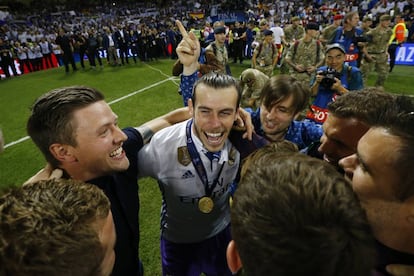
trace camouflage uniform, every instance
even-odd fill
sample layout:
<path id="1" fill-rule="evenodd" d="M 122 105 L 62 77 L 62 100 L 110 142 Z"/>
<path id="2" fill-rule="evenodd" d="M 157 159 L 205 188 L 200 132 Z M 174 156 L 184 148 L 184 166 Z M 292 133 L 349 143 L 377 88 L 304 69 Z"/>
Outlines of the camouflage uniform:
<path id="1" fill-rule="evenodd" d="M 361 70 L 363 77 L 364 84 L 366 84 L 369 75 L 375 64 L 375 70 L 378 74 L 375 86 L 383 86 L 386 79 L 387 79 L 389 70 L 387 49 L 388 47 L 388 42 L 392 34 L 392 30 L 389 28 L 383 28 L 380 25 L 366 33 L 372 37 L 372 42 L 368 42 L 366 48 L 367 48 L 367 52 L 371 58 L 370 60 L 367 56 L 362 62 Z"/>
<path id="2" fill-rule="evenodd" d="M 215 70 L 216 72 L 220 72 L 226 74 L 226 66 L 228 63 L 228 52 L 226 46 L 221 47 L 214 42 L 210 43 L 206 48 L 206 63 L 213 66 L 213 64 L 216 69 Z"/>
<path id="3" fill-rule="evenodd" d="M 276 59 L 277 61 L 278 52 L 276 46 L 272 43 L 261 42 L 259 46 L 256 47 L 254 51 L 253 56 L 256 57 L 256 64 L 255 68 L 253 63 L 252 67 L 262 72 L 269 77 L 273 76 L 274 63 Z"/>
<path id="4" fill-rule="evenodd" d="M 327 26 L 322 30 L 321 35 L 326 42 L 326 44 L 330 44 L 328 43 L 333 40 L 334 36 L 335 33 L 338 27 L 336 25 L 332 24 L 331 24 Z"/>
<path id="5" fill-rule="evenodd" d="M 305 68 L 312 67 L 319 67 L 321 60 L 324 60 L 325 56 L 320 42 L 314 39 L 309 42 L 304 42 L 302 38 L 299 41 L 291 45 L 286 55 L 285 59 L 290 62 L 297 65 L 301 65 Z M 310 81 L 312 76 L 305 71 L 301 72 L 296 71 L 293 67 L 289 66 L 289 71 L 290 75 L 294 77 L 300 81 L 306 86 L 310 86 Z"/>
<path id="6" fill-rule="evenodd" d="M 291 45 L 289 46 L 293 45 L 296 40 L 302 39 L 305 33 L 305 29 L 300 25 L 296 26 L 296 28 L 293 24 L 284 28 L 285 40 Z M 280 71 L 281 74 L 287 74 L 289 71 L 289 66 L 285 63 L 282 61 Z M 285 58 L 288 49 L 285 49 L 282 55 L 282 60 Z"/>
<path id="7" fill-rule="evenodd" d="M 269 79 L 269 77 L 260 71 L 256 69 L 250 69 L 243 70 L 240 77 L 242 89 L 242 96 L 241 107 L 250 107 L 256 110 L 261 104 L 259 100 L 261 93 L 262 89 L 265 84 Z"/>
<path id="8" fill-rule="evenodd" d="M 303 26 L 299 25 L 295 28 L 294 29 L 293 25 L 288 25 L 284 30 L 285 36 L 285 40 L 290 43 L 292 43 L 297 40 L 301 39 L 304 36 L 305 32 L 305 28 L 304 30 Z"/>

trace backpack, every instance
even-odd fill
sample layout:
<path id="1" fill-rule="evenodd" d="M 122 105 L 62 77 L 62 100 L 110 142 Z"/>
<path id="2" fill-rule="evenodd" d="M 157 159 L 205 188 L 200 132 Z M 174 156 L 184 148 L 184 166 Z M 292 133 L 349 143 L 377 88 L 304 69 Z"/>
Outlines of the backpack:
<path id="1" fill-rule="evenodd" d="M 258 55 L 260 55 L 263 45 L 263 42 L 260 42 L 258 48 Z M 274 56 L 276 49 L 276 45 L 275 47 L 274 43 L 270 44 L 272 45 L 272 57 Z"/>
<path id="2" fill-rule="evenodd" d="M 217 47 L 215 43 L 213 42 L 211 42 L 210 45 L 212 46 L 214 55 L 217 56 Z M 231 75 L 231 70 L 229 64 L 226 64 L 225 66 L 225 70 L 227 74 L 231 76 L 232 74 Z"/>

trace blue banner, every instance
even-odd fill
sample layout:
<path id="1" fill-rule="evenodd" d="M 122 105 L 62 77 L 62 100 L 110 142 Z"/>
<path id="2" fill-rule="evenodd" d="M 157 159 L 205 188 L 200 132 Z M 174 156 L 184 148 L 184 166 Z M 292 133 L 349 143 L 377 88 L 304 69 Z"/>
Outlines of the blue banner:
<path id="1" fill-rule="evenodd" d="M 397 48 L 396 56 L 396 60 L 395 64 L 402 65 L 407 65 L 414 66 L 414 43 L 403 43 L 403 45 L 402 46 Z"/>
<path id="2" fill-rule="evenodd" d="M 214 16 L 210 16 L 210 20 L 211 18 L 212 22 L 219 21 L 223 21 L 227 23 L 230 22 L 236 22 L 234 21 L 243 22 L 248 20 L 248 19 L 243 11 L 234 11 L 236 12 L 222 13 L 218 13 L 218 14 Z"/>

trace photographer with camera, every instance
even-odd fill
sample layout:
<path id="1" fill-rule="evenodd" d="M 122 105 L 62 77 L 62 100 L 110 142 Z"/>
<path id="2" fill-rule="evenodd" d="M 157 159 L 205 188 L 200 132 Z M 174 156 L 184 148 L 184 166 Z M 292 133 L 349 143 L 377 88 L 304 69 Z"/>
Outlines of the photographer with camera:
<path id="1" fill-rule="evenodd" d="M 327 46 L 325 53 L 326 61 L 326 66 L 319 67 L 315 77 L 312 81 L 311 88 L 311 93 L 315 98 L 306 116 L 307 119 L 315 122 L 321 124 L 326 120 L 327 114 L 327 105 L 331 102 L 335 100 L 336 96 L 346 93 L 353 90 L 358 90 L 363 88 L 362 74 L 357 67 L 351 66 L 345 64 L 345 58 L 346 52 L 342 45 L 335 43 Z"/>

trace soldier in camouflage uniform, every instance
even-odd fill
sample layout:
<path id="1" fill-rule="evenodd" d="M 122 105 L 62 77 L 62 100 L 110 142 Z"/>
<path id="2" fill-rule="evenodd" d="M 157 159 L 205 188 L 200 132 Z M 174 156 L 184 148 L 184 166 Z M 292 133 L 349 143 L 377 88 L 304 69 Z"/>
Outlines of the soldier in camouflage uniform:
<path id="1" fill-rule="evenodd" d="M 252 46 L 253 50 L 255 48 L 263 41 L 264 37 L 263 33 L 264 31 L 269 29 L 269 25 L 267 20 L 265 19 L 261 19 L 259 22 L 258 27 L 254 28 L 255 33 L 254 37 L 254 41 L 253 41 Z"/>
<path id="2" fill-rule="evenodd" d="M 318 24 L 311 22 L 306 25 L 306 29 L 305 36 L 291 45 L 286 55 L 285 59 L 285 63 L 289 65 L 290 69 L 290 75 L 294 77 L 307 87 L 309 87 L 310 83 L 311 77 L 313 77 L 317 68 L 323 65 L 324 61 L 324 52 L 321 43 L 315 39 L 317 37 L 319 28 Z"/>
<path id="3" fill-rule="evenodd" d="M 269 30 L 266 30 L 263 32 L 264 38 L 260 44 L 255 48 L 252 59 L 252 68 L 257 69 L 262 72 L 270 78 L 273 74 L 273 70 L 277 62 L 278 58 L 278 52 L 276 47 L 273 42 L 273 32 Z"/>
<path id="4" fill-rule="evenodd" d="M 243 108 L 248 107 L 253 108 L 251 109 L 256 110 L 261 104 L 259 100 L 261 93 L 262 89 L 265 84 L 269 79 L 269 77 L 257 69 L 252 69 L 250 68 L 245 70 L 241 74 L 240 78 L 240 82 L 242 89 L 242 96 L 241 105 Z"/>
<path id="5" fill-rule="evenodd" d="M 323 44 L 324 46 L 328 44 L 334 37 L 334 35 L 338 27 L 341 26 L 342 22 L 343 16 L 338 14 L 333 17 L 333 23 L 327 26 L 322 30 L 320 40 Z"/>
<path id="6" fill-rule="evenodd" d="M 378 74 L 375 86 L 382 87 L 384 83 L 388 76 L 389 69 L 387 49 L 389 40 L 392 35 L 392 31 L 390 27 L 391 20 L 391 16 L 387 15 L 383 15 L 380 17 L 380 21 L 377 27 L 366 33 L 366 35 L 371 37 L 372 41 L 367 43 L 365 50 L 365 57 L 362 63 L 361 69 L 363 77 L 364 84 L 366 85 L 368 77 L 375 64 L 375 70 Z"/>
<path id="7" fill-rule="evenodd" d="M 285 37 L 285 41 L 289 44 L 283 46 L 285 47 L 283 54 L 282 52 L 282 60 L 280 69 L 280 73 L 282 74 L 286 74 L 289 72 L 289 68 L 287 64 L 283 62 L 287 52 L 287 50 L 290 46 L 294 44 L 295 41 L 301 39 L 304 35 L 305 31 L 303 27 L 300 24 L 300 18 L 296 16 L 291 19 L 291 25 L 288 26 L 284 28 Z"/>
<path id="8" fill-rule="evenodd" d="M 366 16 L 364 16 L 361 24 L 361 28 L 363 32 L 362 34 L 365 35 L 370 31 L 372 30 L 371 26 L 373 22 L 371 18 L 372 17 Z"/>
<path id="9" fill-rule="evenodd" d="M 214 29 L 214 34 L 215 40 L 206 47 L 205 55 L 206 59 L 206 64 L 211 67 L 215 67 L 214 71 L 222 73 L 231 75 L 228 64 L 228 52 L 225 43 L 226 38 L 225 29 L 223 26 L 219 26 Z"/>

